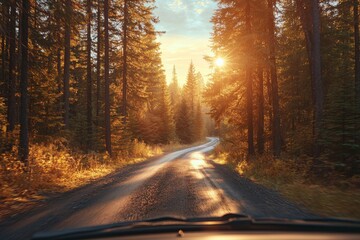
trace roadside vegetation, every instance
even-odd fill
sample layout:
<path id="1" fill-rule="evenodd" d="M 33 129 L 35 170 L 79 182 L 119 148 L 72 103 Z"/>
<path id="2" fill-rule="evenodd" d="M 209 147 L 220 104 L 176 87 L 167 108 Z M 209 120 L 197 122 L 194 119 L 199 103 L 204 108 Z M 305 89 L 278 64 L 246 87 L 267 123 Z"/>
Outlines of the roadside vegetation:
<path id="1" fill-rule="evenodd" d="M 223 145 L 219 145 L 215 150 L 212 157 L 217 164 L 224 164 L 233 169 L 240 175 L 269 188 L 277 191 L 288 199 L 294 202 L 313 213 L 322 216 L 330 217 L 351 218 L 357 219 L 360 218 L 360 192 L 359 188 L 360 182 L 360 175 L 348 178 L 340 174 L 335 171 L 329 172 L 326 178 L 313 173 L 311 167 L 312 163 L 312 159 L 306 156 L 296 157 L 289 155 L 284 155 L 279 158 L 275 158 L 270 154 L 266 154 L 248 159 L 244 158 L 245 154 L 240 152 L 230 153 Z"/>
<path id="2" fill-rule="evenodd" d="M 107 153 L 97 153 L 95 152 L 85 153 L 70 147 L 68 141 L 64 138 L 51 139 L 48 143 L 35 144 L 30 146 L 29 161 L 29 165 L 26 169 L 22 162 L 17 158 L 16 149 L 10 153 L 5 153 L 1 154 L 0 171 L 0 180 L 1 184 L 0 193 L 0 219 L 9 215 L 22 211 L 35 204 L 40 200 L 50 197 L 55 194 L 68 191 L 77 188 L 114 172 L 119 169 L 132 164 L 140 162 L 152 157 L 159 156 L 167 152 L 178 150 L 192 145 L 175 143 L 171 143 L 164 145 L 149 145 L 141 141 L 135 140 L 131 142 L 129 150 L 111 158 Z"/>

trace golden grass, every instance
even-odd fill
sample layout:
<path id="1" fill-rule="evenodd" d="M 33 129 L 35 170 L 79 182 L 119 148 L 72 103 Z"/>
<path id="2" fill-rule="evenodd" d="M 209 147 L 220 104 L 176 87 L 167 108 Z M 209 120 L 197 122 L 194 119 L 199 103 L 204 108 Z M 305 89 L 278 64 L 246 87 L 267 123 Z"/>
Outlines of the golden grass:
<path id="1" fill-rule="evenodd" d="M 304 156 L 300 157 L 295 160 L 285 156 L 280 159 L 276 159 L 270 155 L 266 155 L 242 161 L 234 160 L 231 155 L 219 147 L 213 156 L 216 162 L 222 164 L 226 164 L 235 169 L 241 175 L 267 187 L 276 190 L 292 201 L 295 202 L 316 214 L 329 217 L 336 217 L 360 219 L 360 190 L 358 187 L 358 176 L 351 179 L 344 179 L 337 181 L 332 181 L 331 185 L 323 180 L 309 175 L 309 169 L 311 160 Z"/>
<path id="2" fill-rule="evenodd" d="M 29 167 L 30 171 L 25 172 L 23 164 L 17 159 L 16 149 L 10 153 L 1 154 L 0 169 L 0 219 L 11 214 L 18 212 L 37 202 L 37 200 L 45 198 L 48 194 L 67 191 L 86 184 L 109 174 L 127 165 L 140 162 L 150 157 L 160 155 L 165 151 L 179 147 L 177 144 L 160 146 L 151 146 L 139 141 L 133 141 L 129 152 L 118 154 L 118 157 L 110 158 L 106 153 L 84 153 L 75 151 L 68 147 L 68 142 L 64 139 L 59 138 L 45 144 L 34 144 L 30 146 L 29 163 Z"/>

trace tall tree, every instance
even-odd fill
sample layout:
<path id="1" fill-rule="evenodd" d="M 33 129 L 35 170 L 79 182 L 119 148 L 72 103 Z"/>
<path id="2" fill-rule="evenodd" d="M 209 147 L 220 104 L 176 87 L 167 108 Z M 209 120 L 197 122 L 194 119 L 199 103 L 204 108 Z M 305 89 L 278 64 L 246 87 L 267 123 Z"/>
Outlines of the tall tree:
<path id="1" fill-rule="evenodd" d="M 129 15 L 128 10 L 128 0 L 124 0 L 124 13 L 123 32 L 123 73 L 122 71 L 123 76 L 122 103 L 122 113 L 124 118 L 124 122 L 126 122 L 127 110 L 127 89 L 128 85 L 127 80 L 127 69 L 128 65 L 127 60 L 128 62 L 127 55 L 128 33 L 128 20 Z"/>
<path id="2" fill-rule="evenodd" d="M 245 72 L 246 78 L 246 96 L 247 128 L 248 150 L 248 154 L 252 155 L 255 153 L 253 139 L 253 89 L 252 85 L 253 77 L 252 63 L 250 59 L 251 57 L 252 56 L 248 56 L 246 60 Z M 245 2 L 245 29 L 247 35 L 250 36 L 252 35 L 251 16 L 251 4 L 249 0 Z M 251 43 L 251 39 L 249 42 L 249 46 L 248 46 L 251 51 L 252 48 Z"/>
<path id="3" fill-rule="evenodd" d="M 101 22 L 101 0 L 98 0 L 97 7 L 97 55 L 96 59 L 97 63 L 96 70 L 96 113 L 97 121 L 96 119 L 97 122 L 100 114 L 100 99 L 101 85 L 100 81 L 101 77 L 101 51 L 102 41 Z"/>
<path id="4" fill-rule="evenodd" d="M 171 102 L 173 106 L 176 106 L 177 104 L 180 100 L 180 89 L 179 87 L 177 75 L 175 65 L 173 67 L 172 76 L 172 80 L 169 86 L 169 90 L 170 94 Z"/>
<path id="5" fill-rule="evenodd" d="M 198 86 L 196 76 L 195 68 L 193 63 L 192 60 L 189 66 L 187 77 L 187 80 L 184 89 L 184 93 L 188 102 L 190 109 L 192 112 L 193 114 L 195 111 L 195 107 L 197 100 L 197 95 L 198 91 L 197 90 Z"/>
<path id="6" fill-rule="evenodd" d="M 65 38 L 64 67 L 63 86 L 64 114 L 64 122 L 65 128 L 69 128 L 69 122 L 70 106 L 69 102 L 70 92 L 70 55 L 71 35 L 72 13 L 72 0 L 66 0 L 65 7 Z"/>
<path id="7" fill-rule="evenodd" d="M 104 73 L 105 83 L 104 87 L 105 91 L 105 134 L 106 150 L 110 156 L 112 156 L 111 135 L 110 111 L 110 93 L 109 68 L 109 0 L 105 0 L 104 3 L 104 29 L 105 33 L 104 40 L 105 50 L 104 48 L 105 53 L 104 58 L 105 63 L 104 66 Z"/>
<path id="8" fill-rule="evenodd" d="M 10 3 L 10 12 L 9 39 L 9 68 L 8 72 L 9 76 L 8 87 L 9 91 L 8 92 L 8 129 L 11 133 L 13 131 L 15 126 L 16 106 L 15 94 L 16 92 L 15 66 L 15 60 L 16 38 L 16 32 L 15 34 L 16 28 L 15 24 L 16 18 L 16 2 L 15 0 L 11 0 Z"/>
<path id="9" fill-rule="evenodd" d="M 320 15 L 320 8 L 318 0 L 302 0 L 297 2 L 298 10 L 300 15 L 302 26 L 305 36 L 306 41 L 311 72 L 314 112 L 313 137 L 314 152 L 314 156 L 317 157 L 320 155 L 320 134 L 323 115 L 324 99 L 323 86 L 321 74 L 321 52 Z"/>
<path id="10" fill-rule="evenodd" d="M 264 102 L 264 74 L 262 66 L 259 66 L 257 71 L 258 75 L 258 112 L 257 141 L 257 150 L 259 154 L 262 154 L 264 151 Z"/>
<path id="11" fill-rule="evenodd" d="M 28 164 L 29 146 L 28 120 L 28 28 L 29 8 L 29 0 L 22 0 L 21 31 L 22 29 L 21 36 L 21 64 L 20 93 L 21 97 L 20 102 L 20 131 L 19 152 L 19 156 L 22 161 L 27 165 Z"/>
<path id="12" fill-rule="evenodd" d="M 190 111 L 187 104 L 187 101 L 183 98 L 179 106 L 178 111 L 176 117 L 176 134 L 178 137 L 181 143 L 183 143 L 187 144 L 192 142 L 191 123 L 190 115 Z"/>
<path id="13" fill-rule="evenodd" d="M 280 117 L 280 108 L 279 104 L 278 83 L 277 75 L 276 58 L 275 47 L 276 43 L 275 34 L 275 28 L 274 7 L 276 4 L 276 0 L 267 0 L 268 10 L 268 37 L 269 57 L 270 69 L 272 100 L 272 107 L 273 111 L 272 116 L 273 123 L 272 124 L 273 152 L 275 156 L 279 156 L 281 151 L 281 140 Z"/>
<path id="14" fill-rule="evenodd" d="M 86 44 L 87 50 L 87 136 L 87 145 L 88 149 L 90 149 L 92 140 L 91 141 L 92 135 L 92 73 L 91 52 L 92 43 L 91 36 L 91 31 L 92 11 L 91 0 L 87 0 L 87 20 L 86 18 L 87 24 L 87 46 Z"/>
<path id="15" fill-rule="evenodd" d="M 359 29 L 359 1 L 357 0 L 353 0 L 353 13 L 354 21 L 353 25 L 354 31 L 354 44 L 355 64 L 355 91 L 356 103 L 357 117 L 358 119 L 360 116 L 359 117 L 360 110 L 360 50 Z M 360 122 L 359 119 L 357 120 L 356 129 L 356 135 L 355 139 L 358 143 L 359 140 L 358 137 L 360 125 L 358 122 Z"/>
<path id="16" fill-rule="evenodd" d="M 320 134 L 323 115 L 324 96 L 323 91 L 323 86 L 321 74 L 321 57 L 320 24 L 320 8 L 318 0 L 311 0 L 311 13 L 313 25 L 312 30 L 313 31 L 312 35 L 311 58 L 311 62 L 310 60 L 312 66 L 311 71 L 312 71 L 314 103 L 315 107 L 314 122 L 314 153 L 316 157 L 320 155 Z"/>

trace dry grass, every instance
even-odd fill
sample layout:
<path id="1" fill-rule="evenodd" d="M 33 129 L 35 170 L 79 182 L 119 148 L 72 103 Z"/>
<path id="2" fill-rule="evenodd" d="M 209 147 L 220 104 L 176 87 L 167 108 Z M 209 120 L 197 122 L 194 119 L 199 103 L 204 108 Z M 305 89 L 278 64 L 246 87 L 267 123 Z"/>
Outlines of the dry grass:
<path id="1" fill-rule="evenodd" d="M 13 152 L 0 155 L 0 180 L 1 184 L 0 191 L 0 219 L 25 209 L 34 204 L 40 199 L 46 198 L 49 194 L 63 192 L 73 189 L 86 184 L 94 180 L 109 174 L 126 165 L 136 163 L 144 160 L 150 157 L 162 154 L 164 151 L 178 147 L 178 145 L 170 146 L 151 146 L 139 141 L 133 141 L 129 152 L 122 154 L 118 154 L 118 157 L 110 158 L 107 154 L 101 153 L 84 153 L 75 151 L 70 148 L 68 142 L 64 139 L 57 139 L 45 144 L 35 144 L 30 146 L 29 169 L 31 170 L 25 172 L 23 164 L 17 159 L 16 148 Z"/>
<path id="2" fill-rule="evenodd" d="M 359 177 L 354 177 L 351 179 L 341 179 L 334 175 L 334 180 L 329 182 L 319 179 L 314 176 L 309 175 L 309 170 L 311 159 L 304 156 L 294 159 L 284 156 L 280 159 L 276 159 L 270 155 L 266 155 L 242 161 L 234 160 L 232 156 L 219 147 L 215 152 L 214 157 L 216 162 L 229 165 L 236 170 L 239 174 L 267 187 L 277 190 L 287 198 L 303 206 L 313 212 L 322 216 L 350 218 L 360 219 L 360 190 L 358 187 Z"/>

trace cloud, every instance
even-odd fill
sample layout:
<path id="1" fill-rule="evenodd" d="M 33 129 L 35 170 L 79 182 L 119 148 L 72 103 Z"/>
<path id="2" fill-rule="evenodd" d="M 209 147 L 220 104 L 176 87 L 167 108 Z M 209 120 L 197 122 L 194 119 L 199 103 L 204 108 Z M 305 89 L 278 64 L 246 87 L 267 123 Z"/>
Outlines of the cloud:
<path id="1" fill-rule="evenodd" d="M 203 56 L 210 53 L 209 44 L 210 34 L 212 30 L 212 26 L 210 20 L 216 7 L 215 1 L 211 0 L 157 0 L 156 3 L 155 15 L 159 17 L 160 21 L 156 26 L 156 30 L 167 31 L 164 35 L 158 38 L 161 44 L 162 58 L 164 67 L 166 71 L 168 82 L 171 78 L 172 66 L 175 64 L 177 69 L 179 82 L 184 82 L 187 74 L 187 69 L 192 59 L 197 69 L 203 74 L 204 78 L 209 71 L 208 65 L 204 59 L 203 61 Z"/>

